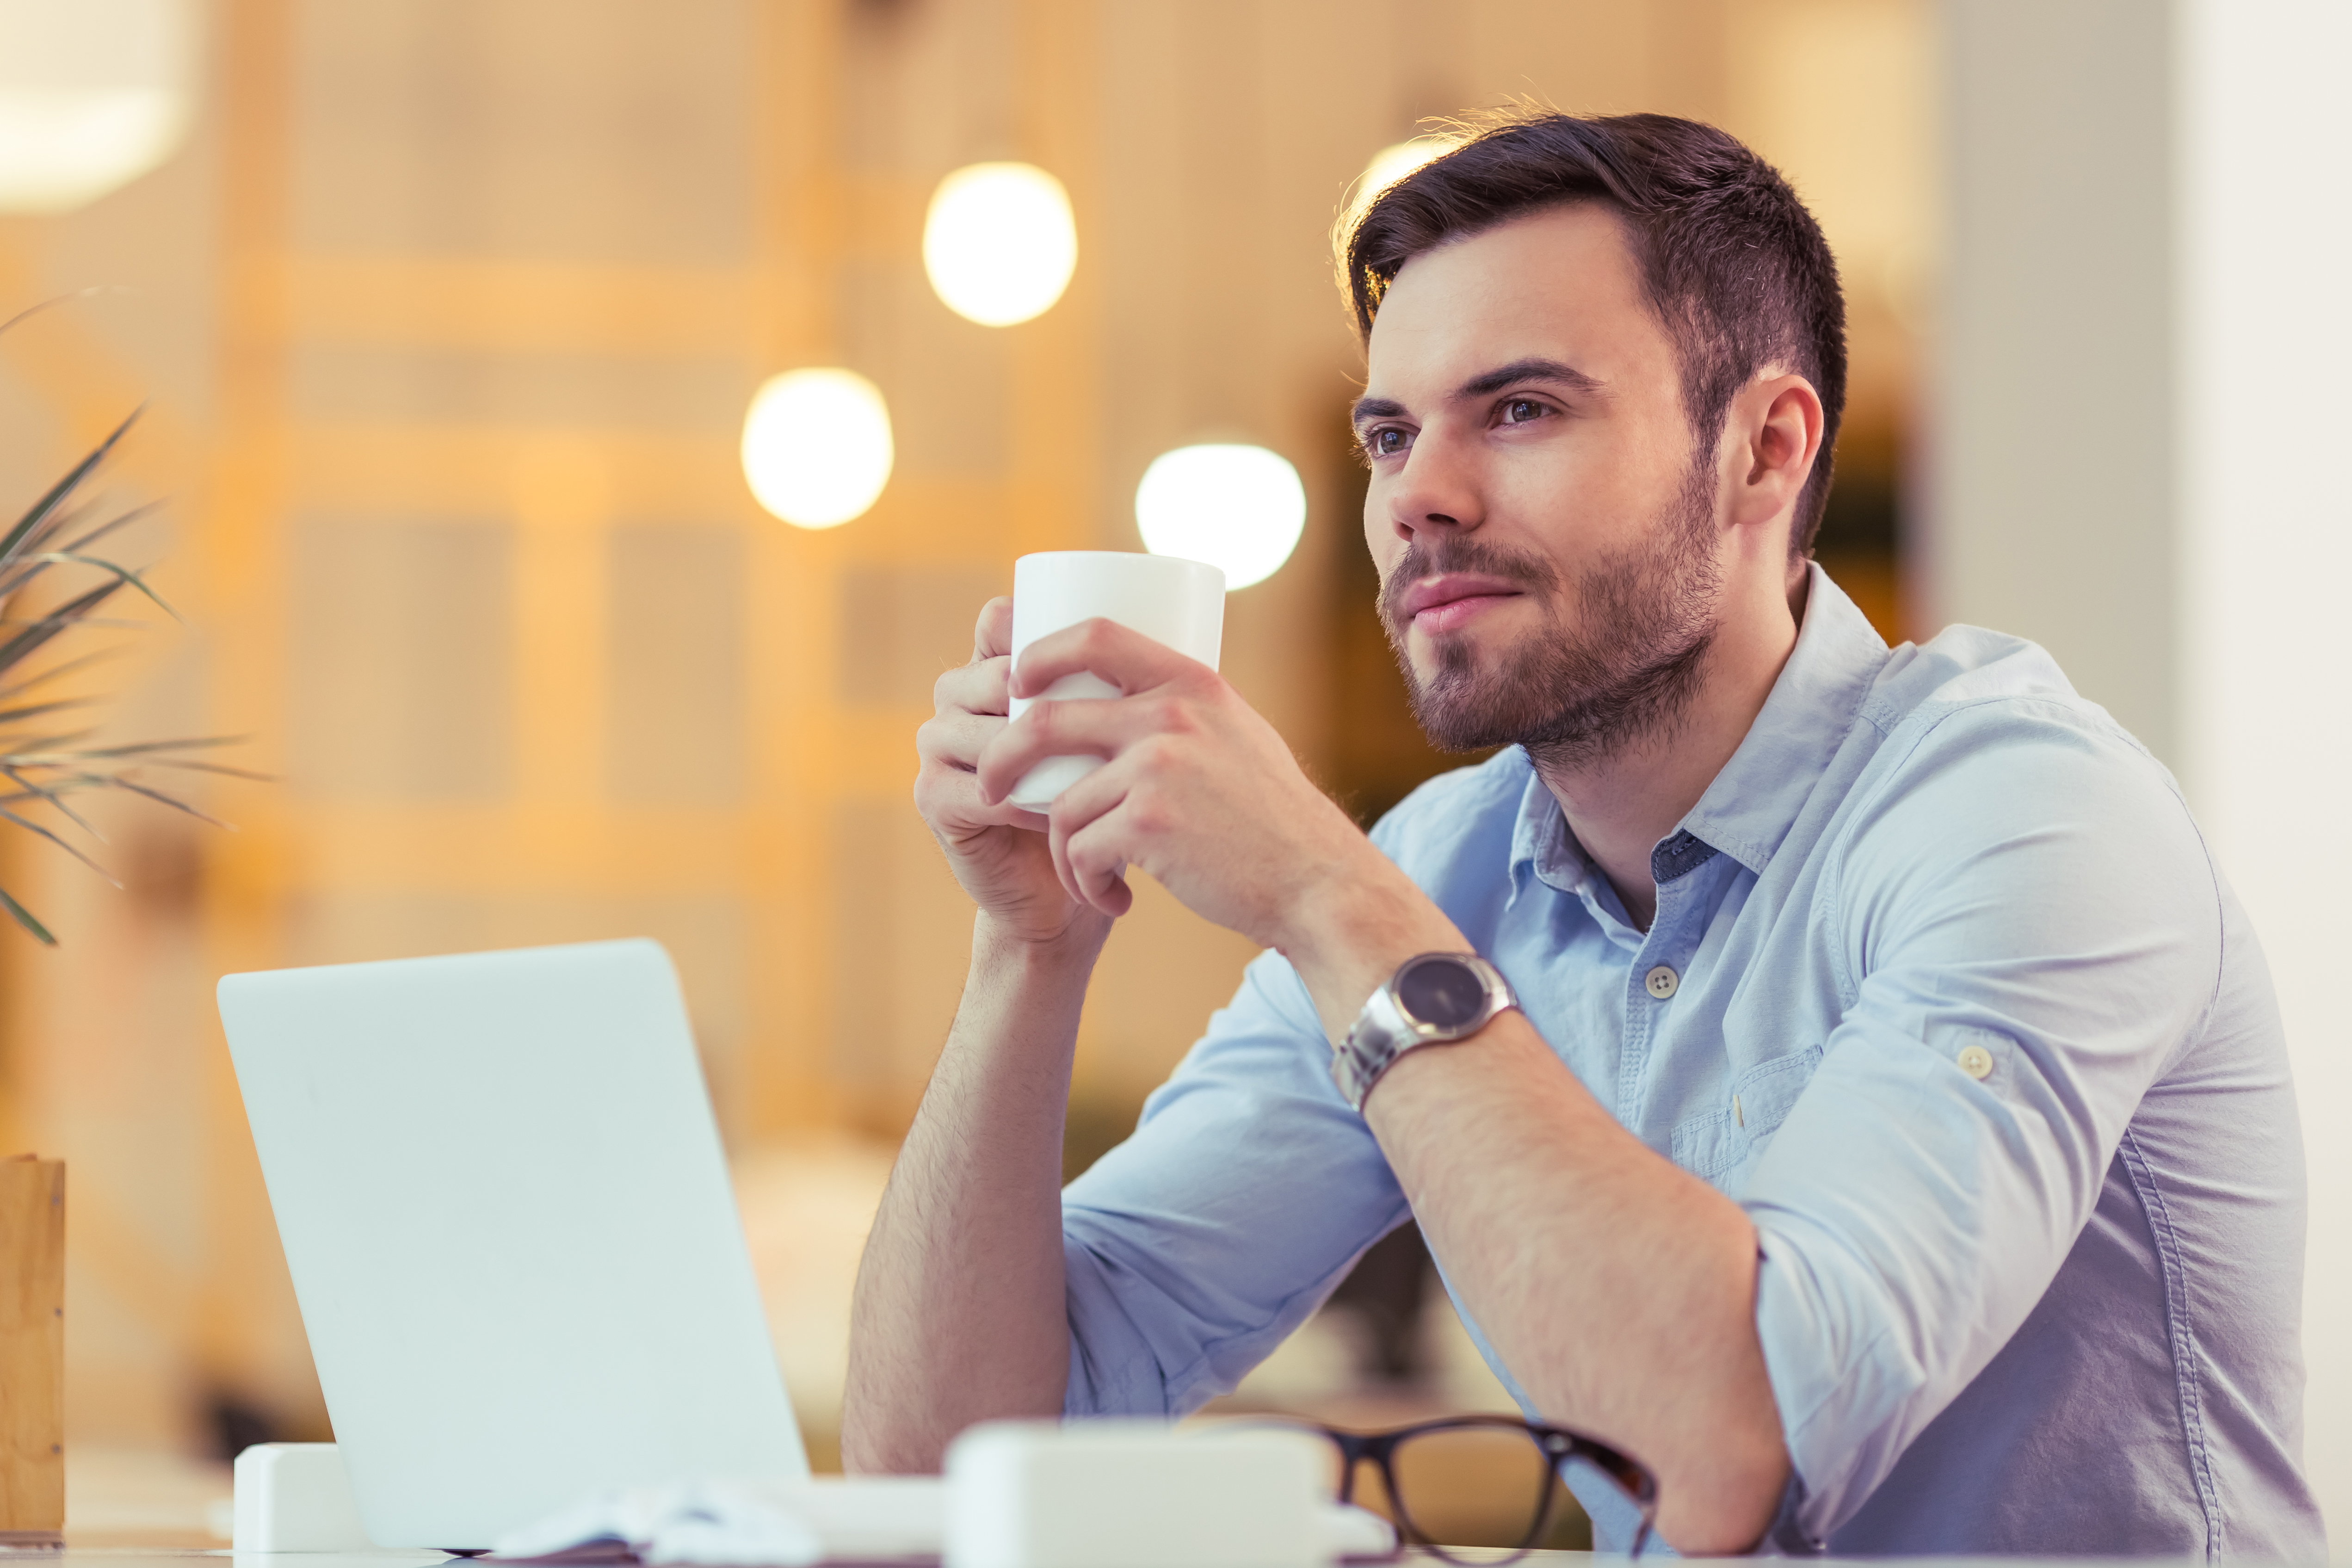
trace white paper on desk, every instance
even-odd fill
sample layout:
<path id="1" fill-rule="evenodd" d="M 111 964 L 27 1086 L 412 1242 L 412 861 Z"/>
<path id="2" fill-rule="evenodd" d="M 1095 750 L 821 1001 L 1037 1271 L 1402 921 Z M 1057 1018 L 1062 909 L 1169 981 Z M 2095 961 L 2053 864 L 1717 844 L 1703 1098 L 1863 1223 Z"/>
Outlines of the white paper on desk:
<path id="1" fill-rule="evenodd" d="M 943 1485 L 937 1477 L 817 1478 L 787 1481 L 711 1480 L 600 1493 L 562 1512 L 504 1535 L 492 1549 L 499 1558 L 540 1558 L 573 1554 L 603 1542 L 624 1546 L 647 1564 L 737 1565 L 740 1568 L 801 1568 L 824 1561 L 935 1557 L 940 1551 L 943 1528 Z"/>
<path id="2" fill-rule="evenodd" d="M 943 1549 L 945 1486 L 939 1477 L 818 1477 L 794 1481 L 709 1481 L 601 1492 L 565 1510 L 501 1537 L 492 1551 L 497 1559 L 573 1557 L 602 1543 L 624 1547 L 642 1563 L 690 1565 L 694 1568 L 803 1568 L 823 1561 L 936 1558 Z M 1333 1503 L 1327 1517 L 1335 1557 L 1381 1557 L 1394 1551 L 1395 1534 L 1385 1521 L 1361 1509 Z"/>

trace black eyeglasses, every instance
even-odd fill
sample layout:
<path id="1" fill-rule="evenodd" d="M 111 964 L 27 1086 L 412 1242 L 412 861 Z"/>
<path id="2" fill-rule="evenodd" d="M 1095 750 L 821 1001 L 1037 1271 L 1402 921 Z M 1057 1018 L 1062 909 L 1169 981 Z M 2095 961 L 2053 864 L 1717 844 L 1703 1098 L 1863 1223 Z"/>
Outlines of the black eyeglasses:
<path id="1" fill-rule="evenodd" d="M 1620 1490 L 1639 1512 L 1639 1523 L 1629 1554 L 1638 1559 L 1654 1526 L 1657 1481 L 1642 1465 L 1607 1446 L 1571 1431 L 1503 1415 L 1465 1415 L 1372 1433 L 1359 1433 L 1312 1425 L 1337 1447 L 1334 1493 L 1340 1503 L 1362 1502 L 1395 1526 L 1401 1546 L 1419 1548 L 1451 1563 L 1474 1563 L 1488 1568 L 1549 1544 L 1548 1534 L 1561 1520 L 1559 1470 L 1570 1460 L 1582 1460 Z M 1369 1461 L 1377 1472 L 1382 1494 L 1376 1500 L 1359 1500 L 1355 1494 L 1359 1469 Z M 1451 1547 L 1476 1548 L 1475 1556 L 1455 1556 Z"/>

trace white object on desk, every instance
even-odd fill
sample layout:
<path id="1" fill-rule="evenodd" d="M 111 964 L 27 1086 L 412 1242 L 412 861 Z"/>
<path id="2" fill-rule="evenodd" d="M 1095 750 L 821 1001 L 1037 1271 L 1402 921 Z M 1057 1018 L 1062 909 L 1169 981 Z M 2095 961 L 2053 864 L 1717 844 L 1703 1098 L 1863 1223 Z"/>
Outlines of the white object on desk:
<path id="1" fill-rule="evenodd" d="M 644 940 L 231 975 L 219 984 L 220 1011 L 313 1357 L 361 1518 L 385 1546 L 475 1549 L 591 1491 L 721 1475 L 805 1478 L 809 1469 L 778 1366 L 677 977 L 662 948 Z"/>
<path id="2" fill-rule="evenodd" d="M 1118 1449 L 1110 1464 L 1120 1488 L 1071 1503 L 1049 1483 L 1055 1473 L 1067 1481 L 1072 1467 L 1024 1459 L 1016 1430 L 1010 1470 L 1026 1470 L 1031 1485 L 1020 1495 L 992 1496 L 991 1452 L 1004 1455 L 1003 1442 L 978 1444 L 979 1466 L 965 1463 L 959 1484 L 927 1476 L 705 1480 L 599 1492 L 496 1542 L 496 1553 L 508 1560 L 555 1557 L 600 1543 L 625 1544 L 644 1565 L 806 1568 L 823 1561 L 898 1559 L 958 1552 L 1004 1545 L 1003 1523 L 1023 1529 L 1038 1505 L 1065 1512 L 1057 1533 L 1026 1535 L 1012 1542 L 1013 1550 L 1066 1547 L 1086 1568 L 1126 1568 L 1172 1562 L 1185 1568 L 1296 1568 L 1336 1555 L 1384 1556 L 1394 1551 L 1394 1532 L 1375 1514 L 1330 1502 L 1321 1486 L 1319 1443 L 1310 1437 L 1307 1491 L 1293 1490 L 1296 1434 L 1253 1432 L 1237 1443 L 1224 1433 L 1188 1432 L 1172 1464 L 1154 1458 L 1171 1429 L 1139 1423 L 1089 1423 L 1066 1447 L 1098 1456 L 1106 1433 Z M 1269 1435 L 1283 1450 L 1278 1509 L 1254 1502 L 1263 1477 L 1237 1486 L 1230 1470 L 1262 1466 Z M 1221 1521 L 1202 1552 L 1199 1527 L 1171 1536 L 1162 1526 L 1165 1517 L 1213 1514 Z M 961 1538 L 945 1526 L 949 1486 L 971 1488 Z M 1271 1514 L 1278 1523 L 1274 1534 L 1250 1536 Z M 1303 1494 L 1308 1519 L 1302 1527 L 1297 1504 Z M 1207 1464 L 1197 1462 L 1196 1450 L 1213 1450 Z"/>
<path id="3" fill-rule="evenodd" d="M 235 1552 L 336 1552 L 373 1551 L 373 1544 L 361 1521 L 345 1468 L 334 1445 L 275 1443 L 247 1447 L 233 1463 Z"/>
<path id="4" fill-rule="evenodd" d="M 941 1484 L 937 1477 L 817 1477 L 763 1481 L 716 1479 L 600 1492 L 551 1517 L 507 1533 L 494 1544 L 500 1559 L 527 1559 L 556 1555 L 600 1542 L 625 1543 L 643 1564 L 726 1564 L 740 1568 L 802 1568 L 826 1560 L 876 1560 L 935 1555 L 941 1538 Z"/>
<path id="5" fill-rule="evenodd" d="M 1032 642 L 1094 617 L 1108 618 L 1215 669 L 1219 664 L 1225 590 L 1224 574 L 1213 565 L 1173 557 L 1116 552 L 1046 552 L 1016 559 L 1011 651 L 1016 663 Z M 1068 786 L 1104 764 L 1100 756 L 1084 754 L 1047 757 L 1019 780 L 1007 798 L 1018 807 L 1043 812 Z M 1016 720 L 1037 700 L 1114 699 L 1123 694 L 1115 684 L 1087 671 L 1057 679 L 1040 698 L 1012 698 L 1008 714 Z"/>
<path id="6" fill-rule="evenodd" d="M 1177 1429 L 1164 1423 L 1102 1420 L 1069 1423 L 1002 1422 L 975 1426 L 948 1450 L 944 1568 L 1318 1568 L 1340 1553 L 1378 1552 L 1394 1544 L 1384 1524 L 1360 1510 L 1336 1509 L 1328 1497 L 1331 1453 L 1314 1434 L 1275 1427 Z"/>

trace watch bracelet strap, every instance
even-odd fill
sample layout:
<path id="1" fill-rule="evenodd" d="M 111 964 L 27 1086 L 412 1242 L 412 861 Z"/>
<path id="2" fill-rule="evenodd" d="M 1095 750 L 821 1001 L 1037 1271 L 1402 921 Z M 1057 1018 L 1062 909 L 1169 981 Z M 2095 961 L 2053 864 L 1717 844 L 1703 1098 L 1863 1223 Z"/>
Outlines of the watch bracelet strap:
<path id="1" fill-rule="evenodd" d="M 1334 1083 L 1351 1108 L 1360 1114 L 1370 1091 L 1400 1057 L 1423 1045 L 1444 1043 L 1463 1037 L 1460 1034 L 1426 1034 L 1407 1019 L 1397 1001 L 1392 981 L 1375 991 L 1333 1056 L 1330 1070 Z M 1495 1005 L 1474 1027 L 1481 1027 L 1501 1013 L 1520 1007 L 1516 992 L 1491 962 L 1475 952 L 1423 954 L 1409 961 L 1398 973 L 1427 957 L 1459 958 L 1486 973 Z"/>
<path id="2" fill-rule="evenodd" d="M 1399 1056 L 1421 1042 L 1396 1008 L 1385 984 L 1369 1001 L 1331 1059 L 1331 1077 L 1343 1097 L 1360 1114 L 1370 1090 Z"/>

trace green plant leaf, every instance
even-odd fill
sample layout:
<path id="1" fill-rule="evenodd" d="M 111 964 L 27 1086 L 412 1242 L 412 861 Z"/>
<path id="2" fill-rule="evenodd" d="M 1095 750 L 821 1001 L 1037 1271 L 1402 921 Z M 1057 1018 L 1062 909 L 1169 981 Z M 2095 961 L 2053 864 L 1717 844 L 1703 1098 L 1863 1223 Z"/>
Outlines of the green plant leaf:
<path id="1" fill-rule="evenodd" d="M 149 754 L 159 752 L 187 749 L 205 749 L 247 742 L 253 737 L 238 735 L 205 737 L 135 743 L 111 747 L 89 749 L 74 754 L 82 758 L 111 758 Z"/>
<path id="2" fill-rule="evenodd" d="M 278 775 L 193 759 L 159 758 L 152 761 L 147 765 L 205 773 L 256 782 L 271 783 L 278 782 Z"/>
<path id="3" fill-rule="evenodd" d="M 155 511 L 162 503 L 155 502 L 129 510 L 65 543 L 54 551 L 26 553 L 47 544 L 56 534 L 66 532 L 89 509 L 78 509 L 61 512 L 22 544 L 16 560 L 0 568 L 0 604 L 5 604 L 54 564 L 79 560 L 94 543 L 112 532 Z M 111 572 L 123 571 L 117 563 L 97 558 L 87 563 Z"/>
<path id="4" fill-rule="evenodd" d="M 12 822 L 54 844 L 103 877 L 112 885 L 119 889 L 122 884 L 95 860 L 51 829 L 17 813 L 0 807 L 0 820 Z"/>
<path id="5" fill-rule="evenodd" d="M 25 777 L 20 770 L 12 766 L 0 767 L 0 772 L 27 794 L 6 797 L 11 800 L 31 797 L 40 798 L 101 843 L 106 842 L 105 835 L 67 805 L 63 797 L 66 792 L 53 784 L 47 785 Z"/>
<path id="6" fill-rule="evenodd" d="M 91 610 L 121 590 L 122 584 L 119 580 L 103 584 L 60 606 L 54 612 L 0 645 L 0 672 L 15 668 L 17 663 L 83 617 Z"/>
<path id="7" fill-rule="evenodd" d="M 112 574 L 121 585 L 131 585 L 176 621 L 184 620 L 177 612 L 147 584 L 142 574 L 98 557 L 65 552 L 47 552 L 25 558 L 28 562 L 82 564 Z"/>
<path id="8" fill-rule="evenodd" d="M 0 889 L 0 906 L 5 906 L 6 912 L 24 929 L 46 945 L 58 946 L 58 940 L 47 928 L 4 889 Z"/>
<path id="9" fill-rule="evenodd" d="M 94 697 L 59 700 L 12 709 L 0 709 L 0 724 L 12 723 L 44 713 L 96 705 L 105 699 Z"/>
<path id="10" fill-rule="evenodd" d="M 119 647 L 108 647 L 68 659 L 20 680 L 0 687 L 0 701 L 11 699 L 37 687 L 83 668 L 121 658 L 124 650 Z"/>
<path id="11" fill-rule="evenodd" d="M 106 781 L 114 787 L 143 796 L 177 810 L 214 826 L 233 831 L 229 825 L 212 816 L 192 805 L 165 793 L 118 775 Z"/>
<path id="12" fill-rule="evenodd" d="M 68 542 L 63 548 L 68 551 L 84 551 L 103 537 L 158 510 L 163 502 L 154 501 L 132 509 Z"/>
<path id="13" fill-rule="evenodd" d="M 0 541 L 0 563 L 10 562 L 27 536 L 56 512 L 107 456 L 143 413 L 146 405 L 142 404 L 92 450 L 52 487 Z"/>

